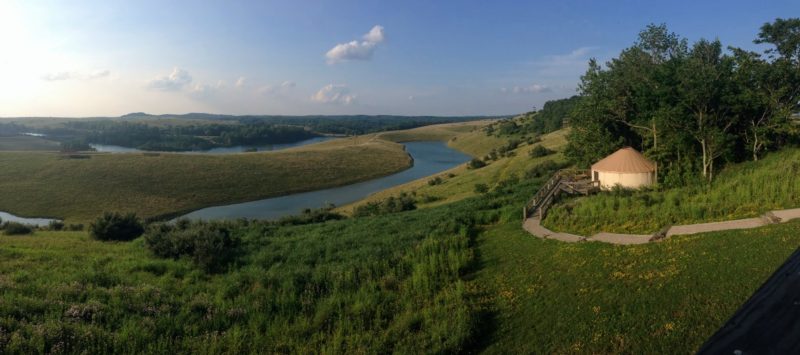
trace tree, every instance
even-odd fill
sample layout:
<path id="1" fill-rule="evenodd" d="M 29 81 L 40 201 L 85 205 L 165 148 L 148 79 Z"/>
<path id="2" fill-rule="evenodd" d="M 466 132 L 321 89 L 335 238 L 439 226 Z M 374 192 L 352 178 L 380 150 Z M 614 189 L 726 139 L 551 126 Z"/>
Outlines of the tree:
<path id="1" fill-rule="evenodd" d="M 732 60 L 728 57 L 722 55 L 722 44 L 717 40 L 712 42 L 703 39 L 695 43 L 686 61 L 679 72 L 680 79 L 679 84 L 681 95 L 681 102 L 690 114 L 678 123 L 689 132 L 700 145 L 702 160 L 702 176 L 709 181 L 713 179 L 714 169 L 714 161 L 724 153 L 729 131 L 735 122 L 728 114 L 730 110 L 726 101 L 730 92 L 730 80 L 732 76 Z"/>

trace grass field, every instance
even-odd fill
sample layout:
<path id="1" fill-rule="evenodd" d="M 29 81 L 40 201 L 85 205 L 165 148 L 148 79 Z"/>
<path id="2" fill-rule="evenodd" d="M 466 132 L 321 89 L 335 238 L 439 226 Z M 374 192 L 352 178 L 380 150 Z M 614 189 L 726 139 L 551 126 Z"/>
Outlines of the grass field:
<path id="1" fill-rule="evenodd" d="M 551 208 L 544 224 L 550 229 L 588 235 L 601 231 L 636 233 L 651 233 L 669 225 L 717 221 L 758 216 L 770 210 L 800 207 L 800 149 L 788 148 L 783 151 L 771 153 L 760 161 L 738 164 L 725 169 L 712 184 L 673 189 L 615 194 L 604 193 L 588 197 L 567 199 Z"/>
<path id="2" fill-rule="evenodd" d="M 60 151 L 60 143 L 38 137 L 28 136 L 0 136 L 0 151 Z"/>
<path id="3" fill-rule="evenodd" d="M 141 239 L 128 243 L 91 241 L 85 232 L 38 232 L 29 236 L 0 236 L 0 291 L 0 352 L 117 352 L 408 353 L 693 353 L 800 244 L 800 221 L 754 229 L 673 237 L 661 242 L 634 246 L 619 246 L 600 243 L 564 243 L 532 237 L 521 228 L 520 207 L 550 175 L 552 168 L 537 178 L 524 175 L 546 161 L 563 159 L 559 153 L 538 159 L 527 156 L 531 146 L 523 143 L 511 157 L 503 157 L 480 169 L 457 168 L 437 186 L 421 180 L 386 194 L 408 191 L 444 198 L 413 211 L 299 226 L 273 226 L 239 222 L 232 232 L 243 240 L 243 253 L 225 272 L 206 274 L 186 259 L 159 259 L 149 252 Z M 748 163 L 725 172 L 718 182 L 744 196 L 747 186 L 770 186 L 773 174 Z M 397 154 L 395 144 L 369 136 L 284 151 L 288 154 L 318 154 L 358 149 L 371 144 L 382 145 L 388 155 Z M 469 144 L 477 156 L 504 144 L 508 138 L 488 137 L 482 132 L 463 131 L 449 144 Z M 542 138 L 542 144 L 554 150 L 563 145 L 564 130 Z M 791 150 L 757 164 L 780 166 L 779 158 L 797 158 Z M 490 192 L 475 193 L 475 183 L 488 184 Z"/>
<path id="4" fill-rule="evenodd" d="M 319 147 L 305 147 L 277 152 L 233 154 L 228 155 L 144 154 L 90 154 L 88 159 L 64 159 L 60 154 L 27 152 L 0 152 L 0 191 L 5 191 L 0 198 L 0 210 L 23 216 L 40 216 L 66 218 L 71 221 L 87 222 L 106 211 L 135 212 L 144 218 L 200 208 L 213 205 L 246 201 L 291 193 L 341 185 L 382 176 L 405 169 L 411 162 L 401 145 L 382 140 L 359 141 L 344 139 Z"/>
<path id="5" fill-rule="evenodd" d="M 487 353 L 499 354 L 518 353 L 622 353 L 637 354 L 694 353 L 738 308 L 800 244 L 800 223 L 793 223 L 749 230 L 674 237 L 664 242 L 637 246 L 617 246 L 601 243 L 570 244 L 535 238 L 525 232 L 515 223 L 495 226 L 478 238 L 477 248 L 483 266 L 472 283 L 486 292 L 486 307 L 493 309 L 496 316 L 494 331 L 484 339 Z"/>

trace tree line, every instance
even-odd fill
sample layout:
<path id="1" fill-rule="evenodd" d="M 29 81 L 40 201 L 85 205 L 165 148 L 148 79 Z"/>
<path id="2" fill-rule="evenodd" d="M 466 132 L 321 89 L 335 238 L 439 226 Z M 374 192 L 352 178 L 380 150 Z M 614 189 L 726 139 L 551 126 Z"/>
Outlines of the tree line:
<path id="1" fill-rule="evenodd" d="M 769 47 L 761 53 L 730 46 L 725 48 L 719 40 L 698 40 L 690 46 L 688 40 L 668 30 L 666 25 L 650 25 L 639 33 L 637 41 L 603 66 L 592 58 L 579 86 L 580 95 L 570 121 L 571 130 L 566 155 L 579 165 L 587 166 L 623 146 L 632 146 L 640 150 L 657 163 L 657 174 L 661 182 L 670 185 L 680 185 L 699 180 L 711 181 L 719 166 L 725 163 L 760 159 L 765 153 L 798 142 L 798 126 L 795 114 L 800 107 L 800 18 L 779 19 L 763 25 L 754 42 Z"/>

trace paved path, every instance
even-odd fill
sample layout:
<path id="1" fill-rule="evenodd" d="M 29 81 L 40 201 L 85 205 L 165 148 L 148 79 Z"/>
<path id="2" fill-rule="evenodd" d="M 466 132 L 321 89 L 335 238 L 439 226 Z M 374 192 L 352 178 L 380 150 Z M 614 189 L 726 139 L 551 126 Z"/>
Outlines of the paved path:
<path id="1" fill-rule="evenodd" d="M 623 245 L 642 244 L 677 235 L 686 235 L 716 231 L 756 228 L 775 223 L 784 223 L 790 220 L 800 218 L 800 208 L 783 210 L 771 211 L 760 217 L 726 221 L 673 226 L 659 234 L 625 234 L 601 232 L 589 237 L 566 233 L 552 231 L 541 225 L 538 217 L 527 218 L 522 225 L 524 229 L 535 236 L 545 239 L 552 239 L 567 242 L 587 242 L 596 241 Z"/>

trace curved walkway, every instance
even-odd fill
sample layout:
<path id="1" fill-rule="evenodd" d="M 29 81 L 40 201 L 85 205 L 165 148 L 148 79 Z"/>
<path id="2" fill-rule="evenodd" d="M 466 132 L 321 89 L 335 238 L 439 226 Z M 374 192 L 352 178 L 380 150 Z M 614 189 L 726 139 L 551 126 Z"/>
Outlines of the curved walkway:
<path id="1" fill-rule="evenodd" d="M 755 228 L 771 224 L 788 222 L 793 219 L 800 218 L 800 208 L 780 210 L 768 212 L 759 217 L 718 222 L 704 223 L 672 226 L 652 234 L 625 234 L 601 232 L 588 237 L 567 233 L 552 231 L 541 225 L 538 217 L 527 218 L 522 225 L 524 229 L 535 236 L 545 239 L 552 239 L 567 242 L 573 242 L 596 241 L 622 245 L 641 244 L 657 241 L 676 235 L 686 235 L 716 231 Z"/>

